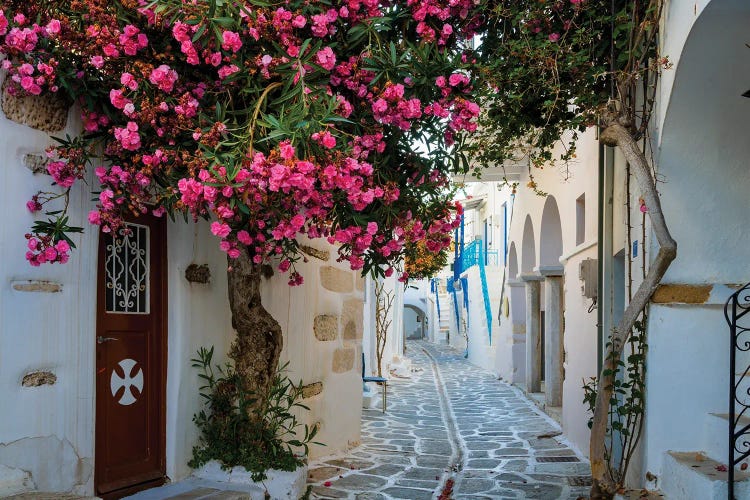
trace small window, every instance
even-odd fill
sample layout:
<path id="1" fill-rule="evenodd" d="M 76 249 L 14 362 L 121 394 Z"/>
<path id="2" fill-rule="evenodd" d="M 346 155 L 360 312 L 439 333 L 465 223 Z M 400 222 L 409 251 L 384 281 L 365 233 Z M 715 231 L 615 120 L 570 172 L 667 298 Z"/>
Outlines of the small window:
<path id="1" fill-rule="evenodd" d="M 585 194 L 582 194 L 576 201 L 576 245 L 580 245 L 584 243 L 585 239 Z"/>
<path id="2" fill-rule="evenodd" d="M 147 226 L 129 223 L 125 223 L 120 229 L 117 239 L 107 233 L 102 233 L 105 243 L 106 252 L 105 261 L 106 309 L 106 313 L 135 314 L 149 314 L 149 230 Z"/>

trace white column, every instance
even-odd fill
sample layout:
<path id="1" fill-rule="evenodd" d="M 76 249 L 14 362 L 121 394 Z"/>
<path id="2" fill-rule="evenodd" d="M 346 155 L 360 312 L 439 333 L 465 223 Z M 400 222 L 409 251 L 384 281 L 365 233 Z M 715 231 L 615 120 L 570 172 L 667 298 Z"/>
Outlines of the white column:
<path id="1" fill-rule="evenodd" d="M 538 270 L 545 279 L 545 396 L 547 405 L 555 407 L 562 405 L 563 374 L 563 288 L 563 266 L 542 266 Z"/>
<path id="2" fill-rule="evenodd" d="M 541 392 L 541 341 L 540 318 L 540 283 L 543 278 L 535 274 L 521 274 L 520 279 L 525 282 L 526 302 L 526 391 L 530 393 L 537 392 Z"/>

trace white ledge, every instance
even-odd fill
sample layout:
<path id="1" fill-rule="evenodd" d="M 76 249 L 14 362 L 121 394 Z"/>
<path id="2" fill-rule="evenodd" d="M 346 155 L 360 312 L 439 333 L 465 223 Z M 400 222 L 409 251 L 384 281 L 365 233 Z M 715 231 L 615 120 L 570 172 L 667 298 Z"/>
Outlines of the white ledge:
<path id="1" fill-rule="evenodd" d="M 577 255 L 597 245 L 598 241 L 595 239 L 583 243 L 579 245 L 572 249 L 569 253 L 563 255 L 559 258 L 560 264 L 566 264 L 568 260 Z"/>

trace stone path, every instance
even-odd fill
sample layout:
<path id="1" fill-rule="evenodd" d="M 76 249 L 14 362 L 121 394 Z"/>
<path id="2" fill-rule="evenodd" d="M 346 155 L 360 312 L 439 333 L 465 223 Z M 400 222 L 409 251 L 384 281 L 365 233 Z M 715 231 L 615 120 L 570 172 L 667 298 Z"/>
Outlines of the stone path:
<path id="1" fill-rule="evenodd" d="M 589 465 L 570 448 L 552 437 L 559 434 L 559 427 L 541 413 L 515 389 L 486 372 L 468 363 L 459 352 L 449 348 L 419 341 L 408 343 L 407 356 L 412 360 L 414 371 L 410 379 L 396 379 L 388 383 L 388 411 L 385 415 L 376 409 L 363 410 L 362 444 L 344 456 L 322 458 L 311 463 L 308 482 L 312 487 L 312 498 L 341 498 L 361 500 L 396 499 L 424 500 L 437 498 L 451 480 L 453 485 L 451 499 L 574 499 L 587 494 L 590 482 Z"/>

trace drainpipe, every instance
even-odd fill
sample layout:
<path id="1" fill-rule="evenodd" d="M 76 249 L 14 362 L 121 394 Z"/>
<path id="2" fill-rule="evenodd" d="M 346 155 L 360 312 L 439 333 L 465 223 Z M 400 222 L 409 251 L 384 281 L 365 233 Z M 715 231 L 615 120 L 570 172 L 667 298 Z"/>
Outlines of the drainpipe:
<path id="1" fill-rule="evenodd" d="M 613 326 L 612 309 L 613 299 L 612 295 L 613 237 L 614 157 L 614 149 L 599 143 L 599 197 L 598 204 L 598 282 L 597 305 L 597 325 L 598 329 L 597 342 L 597 373 L 601 372 L 604 354 L 604 347 L 611 334 Z"/>

